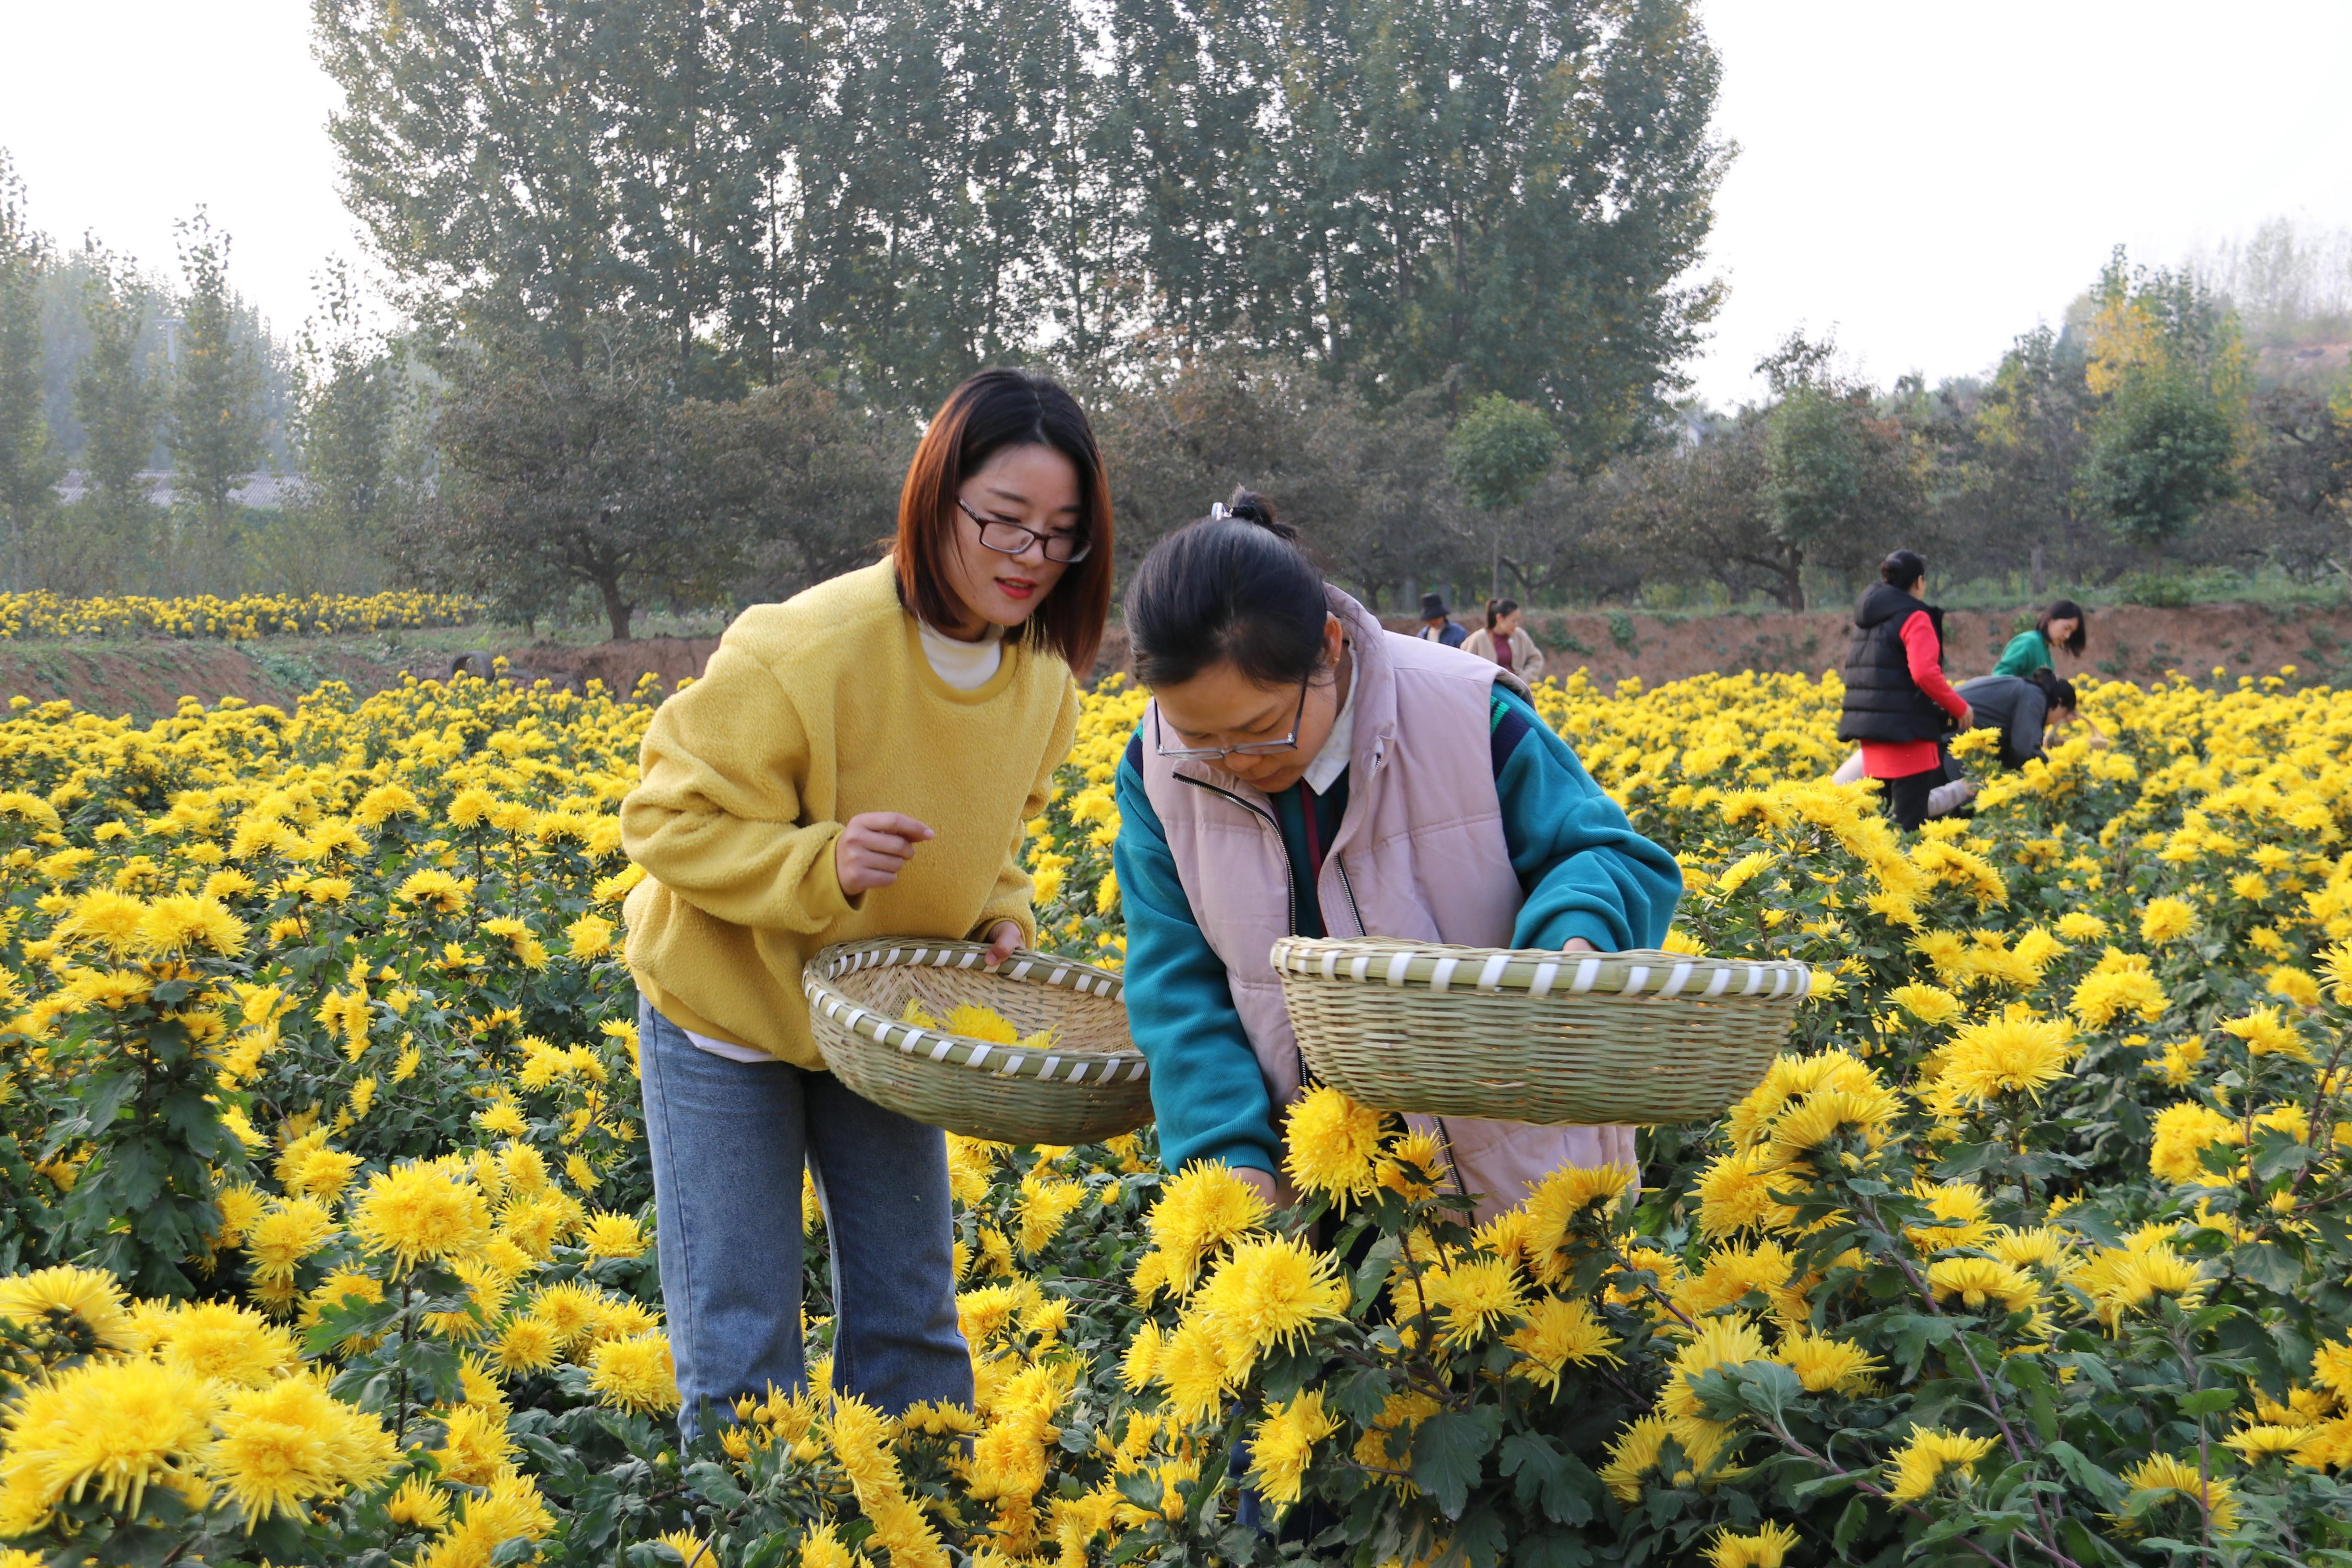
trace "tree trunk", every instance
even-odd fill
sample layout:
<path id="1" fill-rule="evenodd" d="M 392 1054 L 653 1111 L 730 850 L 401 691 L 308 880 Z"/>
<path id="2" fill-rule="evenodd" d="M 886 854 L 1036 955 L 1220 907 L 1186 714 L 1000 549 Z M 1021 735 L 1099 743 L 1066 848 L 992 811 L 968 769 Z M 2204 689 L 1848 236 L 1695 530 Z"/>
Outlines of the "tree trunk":
<path id="1" fill-rule="evenodd" d="M 2032 547 L 2031 561 L 2032 592 L 2037 602 L 2046 593 L 2045 548 L 2042 542 L 2037 541 Z"/>
<path id="2" fill-rule="evenodd" d="M 1801 552 L 1791 552 L 1790 559 L 1781 571 L 1783 584 L 1782 604 L 1790 613 L 1803 613 L 1809 608 L 1802 579 L 1803 559 Z"/>
<path id="3" fill-rule="evenodd" d="M 635 606 L 624 601 L 620 594 L 618 574 L 599 580 L 597 585 L 602 595 L 610 627 L 611 640 L 620 642 L 631 640 L 631 620 Z"/>

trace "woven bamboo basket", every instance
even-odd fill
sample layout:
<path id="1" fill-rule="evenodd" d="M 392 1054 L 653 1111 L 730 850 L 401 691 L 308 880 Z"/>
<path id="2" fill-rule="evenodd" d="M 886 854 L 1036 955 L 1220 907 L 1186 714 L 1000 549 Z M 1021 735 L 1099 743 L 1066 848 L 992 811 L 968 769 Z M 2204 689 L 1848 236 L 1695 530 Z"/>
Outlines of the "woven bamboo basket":
<path id="1" fill-rule="evenodd" d="M 1129 1038 L 1119 976 L 1074 961 L 1022 950 L 996 970 L 986 967 L 984 946 L 968 942 L 868 941 L 827 946 L 803 966 L 803 986 L 818 1047 L 832 1072 L 861 1097 L 916 1120 L 963 1135 L 1014 1143 L 1079 1144 L 1130 1131 L 1152 1120 L 1147 1067 Z M 1041 1053 L 900 1022 L 908 1000 L 918 997 L 938 1016 L 961 1003 L 992 1008 L 1024 1036 L 1049 1027 L 1057 1032 L 1052 1051 Z"/>
<path id="2" fill-rule="evenodd" d="M 1277 942 L 1272 954 L 1306 1066 L 1321 1080 L 1377 1109 L 1559 1125 L 1659 1124 L 1712 1121 L 1759 1083 L 1790 1029 L 1794 1006 L 1809 991 L 1811 972 L 1804 963 L 1707 958 L 1649 950 L 1601 954 L 1482 949 L 1380 939 L 1290 939 Z"/>

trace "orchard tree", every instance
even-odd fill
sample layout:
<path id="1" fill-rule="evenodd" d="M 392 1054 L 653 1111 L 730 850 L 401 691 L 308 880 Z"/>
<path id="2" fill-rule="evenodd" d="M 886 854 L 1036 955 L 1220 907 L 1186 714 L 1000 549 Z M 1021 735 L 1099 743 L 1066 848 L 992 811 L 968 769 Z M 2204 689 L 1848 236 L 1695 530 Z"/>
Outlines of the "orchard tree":
<path id="1" fill-rule="evenodd" d="M 2252 431 L 2250 405 L 2252 365 L 2234 311 L 2189 272 L 2133 268 L 2118 247 L 2095 288 L 2086 384 L 2101 400 L 2079 481 L 2085 503 L 2119 541 L 2151 552 L 2189 531 L 2211 505 L 2237 492 Z"/>
<path id="2" fill-rule="evenodd" d="M 2053 546 L 2069 563 L 2078 559 L 2086 526 L 2077 479 L 2086 450 L 2095 399 L 2086 382 L 2086 355 L 2079 334 L 2060 334 L 2044 326 L 2019 337 L 1995 371 L 1991 383 L 1953 428 L 1946 458 L 1956 473 L 1946 508 L 1979 543 L 2024 551 L 2032 594 L 2044 594 Z"/>
<path id="3" fill-rule="evenodd" d="M 1491 392 L 1472 405 L 1450 435 L 1445 454 L 1454 482 L 1472 506 L 1482 512 L 1489 546 L 1490 594 L 1499 595 L 1505 553 L 1506 514 L 1523 510 L 1550 469 L 1559 447 L 1559 434 L 1549 419 L 1533 406 Z M 1513 573 L 1526 582 L 1519 562 L 1512 561 Z"/>
<path id="4" fill-rule="evenodd" d="M 651 605 L 731 606 L 758 592 L 786 593 L 872 558 L 895 520 L 895 489 L 918 431 L 854 411 L 803 365 L 740 401 L 679 400 L 667 338 L 611 319 L 595 323 L 582 363 L 519 331 L 488 331 L 451 356 L 453 383 L 436 431 L 448 481 L 431 504 L 406 511 L 395 531 L 397 562 L 414 579 L 490 597 L 509 617 L 527 621 L 583 589 L 596 598 L 614 641 L 630 638 L 636 612 Z"/>
<path id="5" fill-rule="evenodd" d="M 1266 494 L 1335 580 L 1353 584 L 1374 609 L 1389 589 L 1449 568 L 1465 536 L 1445 469 L 1445 426 L 1433 388 L 1383 407 L 1292 361 L 1226 348 L 1212 354 L 1144 362 L 1113 384 L 1082 384 L 1114 483 L 1124 560 L 1130 563 L 1169 531 L 1202 516 L 1238 485 Z"/>
<path id="6" fill-rule="evenodd" d="M 686 400 L 672 416 L 679 460 L 675 500 L 691 521 L 691 536 L 750 552 L 751 574 L 727 590 L 738 600 L 756 595 L 777 599 L 877 558 L 896 528 L 898 489 L 920 431 L 916 421 L 859 409 L 827 384 L 817 363 L 806 361 L 782 368 L 775 381 L 734 401 Z"/>
<path id="7" fill-rule="evenodd" d="M 1625 487 L 1615 511 L 1618 532 L 1632 542 L 1652 574 L 1675 581 L 1714 579 L 1736 600 L 1759 588 L 1789 608 L 1802 607 L 1802 556 L 1765 526 L 1761 497 L 1767 481 L 1763 416 L 1753 410 L 1706 424 L 1695 441 L 1652 451 L 1625 466 Z"/>
<path id="8" fill-rule="evenodd" d="M 1807 608 L 1804 571 L 1813 565 L 1847 574 L 1900 542 L 1920 517 L 1926 501 L 1923 458 L 1901 421 L 1874 412 L 1869 389 L 1840 377 L 1832 367 L 1833 348 L 1794 335 L 1759 365 L 1779 396 L 1764 420 L 1763 480 L 1759 510 L 1780 583 L 1774 595 L 1792 612 Z"/>

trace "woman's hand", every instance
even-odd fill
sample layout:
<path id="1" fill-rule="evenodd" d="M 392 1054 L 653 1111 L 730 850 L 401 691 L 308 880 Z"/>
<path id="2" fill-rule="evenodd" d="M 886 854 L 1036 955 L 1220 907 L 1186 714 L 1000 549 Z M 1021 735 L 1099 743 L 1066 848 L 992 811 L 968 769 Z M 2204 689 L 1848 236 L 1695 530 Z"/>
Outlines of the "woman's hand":
<path id="1" fill-rule="evenodd" d="M 1974 728 L 1975 721 L 1972 706 L 1964 701 L 1963 708 L 1957 721 L 1957 729 L 1962 732 Z"/>
<path id="2" fill-rule="evenodd" d="M 1569 939 L 1561 951 L 1575 952 L 1596 952 L 1601 951 L 1587 940 L 1580 937 Z"/>
<path id="3" fill-rule="evenodd" d="M 1279 1205 L 1276 1179 L 1270 1173 L 1252 1167 L 1230 1166 L 1230 1173 L 1249 1186 L 1272 1208 Z"/>
<path id="4" fill-rule="evenodd" d="M 918 820 L 898 813 L 866 813 L 851 817 L 835 843 L 836 877 L 844 894 L 853 898 L 873 889 L 890 886 L 919 844 L 935 837 L 933 831 Z"/>
<path id="5" fill-rule="evenodd" d="M 1009 921 L 996 922 L 989 933 L 990 944 L 984 959 L 988 966 L 994 967 L 1003 963 L 1022 945 L 1022 931 L 1017 923 Z"/>

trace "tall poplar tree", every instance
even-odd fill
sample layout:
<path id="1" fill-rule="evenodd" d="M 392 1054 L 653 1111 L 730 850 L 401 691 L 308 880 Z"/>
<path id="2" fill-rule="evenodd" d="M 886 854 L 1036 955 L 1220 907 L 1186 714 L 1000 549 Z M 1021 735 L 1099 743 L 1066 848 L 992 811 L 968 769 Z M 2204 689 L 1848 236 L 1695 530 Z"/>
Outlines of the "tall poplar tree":
<path id="1" fill-rule="evenodd" d="M 683 7 L 665 0 L 313 0 L 320 58 L 346 97 L 332 124 L 353 206 L 415 302 L 465 320 L 529 326 L 584 353 L 583 324 L 606 309 L 661 324 L 676 348 L 680 395 L 775 378 L 811 352 L 833 361 L 867 398 L 922 409 L 974 366 L 1008 358 L 1234 349 L 1303 363 L 1384 407 L 1425 389 L 1529 402 L 1560 426 L 1569 463 L 1585 470 L 1652 427 L 1716 299 L 1692 281 L 1725 153 L 1707 130 L 1718 70 L 1687 0 L 1237 0 L 1208 7 L 1150 0 L 736 0 Z"/>
<path id="2" fill-rule="evenodd" d="M 43 371 L 39 289 L 52 256 L 47 240 L 31 225 L 25 203 L 25 188 L 5 150 L 0 150 L 0 523 L 5 526 L 7 586 L 24 588 L 26 538 L 55 507 L 53 488 L 64 470 L 64 458 L 50 438 L 43 405 Z"/>
<path id="3" fill-rule="evenodd" d="M 226 543 L 229 531 L 228 498 L 257 467 L 264 457 L 263 370 L 253 345 L 236 331 L 236 301 L 226 279 L 230 237 L 213 228 L 203 208 L 174 226 L 185 289 L 181 303 L 183 324 L 167 397 L 167 437 L 173 461 L 175 497 L 194 508 L 213 545 Z"/>
<path id="4" fill-rule="evenodd" d="M 81 459 L 89 493 L 111 515 L 121 516 L 149 507 L 147 490 L 138 477 L 153 455 L 162 409 L 163 384 L 139 350 L 146 326 L 146 297 L 133 271 L 116 258 L 94 247 L 86 253 L 82 310 L 89 345 L 73 378 L 74 408 L 86 437 Z"/>

